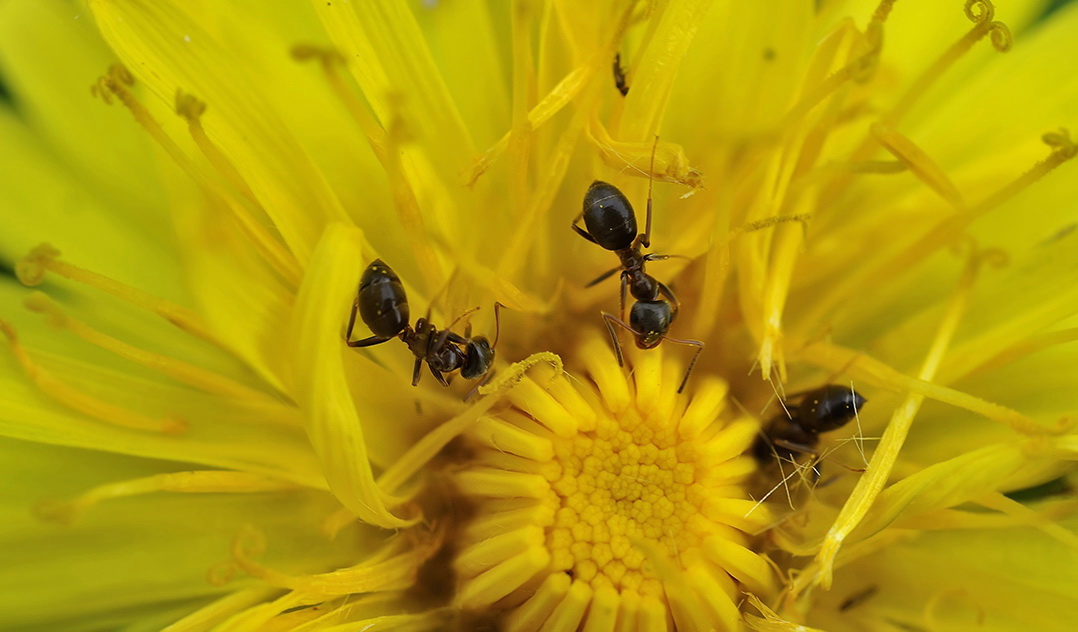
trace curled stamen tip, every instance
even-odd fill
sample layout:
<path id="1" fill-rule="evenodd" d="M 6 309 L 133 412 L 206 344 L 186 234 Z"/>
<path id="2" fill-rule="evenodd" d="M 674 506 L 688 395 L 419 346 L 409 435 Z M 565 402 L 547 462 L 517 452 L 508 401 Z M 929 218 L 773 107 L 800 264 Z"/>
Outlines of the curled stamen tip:
<path id="1" fill-rule="evenodd" d="M 27 286 L 37 286 L 43 281 L 45 272 L 50 261 L 60 256 L 60 251 L 49 244 L 43 243 L 32 249 L 30 253 L 16 263 L 15 268 L 16 275 L 20 282 Z"/>
<path id="2" fill-rule="evenodd" d="M 222 586 L 232 581 L 236 573 L 237 569 L 235 564 L 228 561 L 224 561 L 211 566 L 207 573 L 207 582 L 213 586 Z"/>
<path id="3" fill-rule="evenodd" d="M 994 6 L 990 0 L 966 0 L 964 7 L 964 12 L 967 18 L 971 21 L 979 24 L 991 21 L 994 17 Z"/>
<path id="4" fill-rule="evenodd" d="M 1046 133 L 1042 136 L 1042 140 L 1065 158 L 1069 159 L 1074 157 L 1078 151 L 1078 146 L 1071 140 L 1069 130 L 1062 128 L 1057 132 L 1052 132 Z"/>
<path id="5" fill-rule="evenodd" d="M 114 82 L 128 86 L 133 86 L 135 82 L 133 76 L 123 64 L 113 64 L 109 69 L 107 77 Z"/>
<path id="6" fill-rule="evenodd" d="M 33 512 L 36 517 L 43 521 L 54 522 L 66 526 L 71 525 L 75 520 L 78 513 L 74 504 L 69 502 L 57 500 L 46 500 L 40 502 L 33 508 Z"/>
<path id="7" fill-rule="evenodd" d="M 266 549 L 267 544 L 264 534 L 251 525 L 248 524 L 243 526 L 233 541 L 232 550 L 232 554 L 235 559 L 240 561 L 260 556 Z"/>
<path id="8" fill-rule="evenodd" d="M 191 123 L 196 123 L 206 110 L 206 103 L 193 95 L 184 92 L 182 88 L 178 88 L 176 93 L 175 102 L 175 109 L 176 113 L 187 120 Z"/>
<path id="9" fill-rule="evenodd" d="M 45 315 L 47 323 L 54 328 L 63 328 L 67 323 L 67 318 L 56 303 L 45 293 L 38 291 L 33 291 L 24 301 L 24 306 L 31 311 Z"/>
<path id="10" fill-rule="evenodd" d="M 993 46 L 998 52 L 1005 52 L 1009 51 L 1013 43 L 1013 37 L 1008 27 L 1002 22 L 995 21 L 991 25 L 990 32 L 990 39 Z"/>

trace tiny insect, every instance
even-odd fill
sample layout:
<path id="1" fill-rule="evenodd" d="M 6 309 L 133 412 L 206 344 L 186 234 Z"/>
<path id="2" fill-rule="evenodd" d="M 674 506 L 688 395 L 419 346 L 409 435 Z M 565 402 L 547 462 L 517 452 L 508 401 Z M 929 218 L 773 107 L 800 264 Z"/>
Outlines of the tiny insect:
<path id="1" fill-rule="evenodd" d="M 616 87 L 622 96 L 627 96 L 629 89 L 626 74 L 621 64 L 620 52 L 615 54 L 613 65 L 613 73 Z"/>
<path id="2" fill-rule="evenodd" d="M 620 272 L 621 284 L 620 302 L 621 318 L 602 311 L 603 318 L 612 339 L 619 365 L 623 365 L 623 355 L 614 325 L 618 325 L 633 334 L 637 346 L 642 349 L 652 349 L 665 339 L 672 343 L 698 347 L 678 390 L 682 392 L 704 346 L 703 341 L 675 339 L 666 335 L 677 316 L 680 305 L 676 297 L 668 287 L 645 271 L 646 262 L 669 259 L 670 255 L 643 253 L 641 249 L 650 246 L 653 209 L 652 194 L 656 139 L 651 156 L 645 232 L 638 233 L 636 217 L 632 205 L 623 193 L 615 186 L 598 180 L 593 182 L 585 194 L 582 212 L 571 222 L 571 228 L 585 239 L 615 253 L 619 257 L 620 265 L 604 273 L 585 286 L 591 287 Z M 629 315 L 629 324 L 625 322 L 626 290 L 635 300 Z M 587 230 L 577 225 L 582 217 Z"/>
<path id="3" fill-rule="evenodd" d="M 345 339 L 348 347 L 359 348 L 374 346 L 399 337 L 415 357 L 412 385 L 417 385 L 420 379 L 422 363 L 426 362 L 430 371 L 443 386 L 450 386 L 445 374 L 459 370 L 463 378 L 478 379 L 490 373 L 495 357 L 495 349 L 500 335 L 499 302 L 494 306 L 496 330 L 494 342 L 490 343 L 485 336 L 471 337 L 469 324 L 463 337 L 451 331 L 452 326 L 478 309 L 474 308 L 461 315 L 446 328 L 439 331 L 430 321 L 430 314 L 417 320 L 414 328 L 409 325 L 409 304 L 403 285 L 394 271 L 380 259 L 376 259 L 367 266 L 361 278 L 356 297 L 351 308 Z M 374 335 L 360 340 L 351 340 L 357 313 Z"/>
<path id="4" fill-rule="evenodd" d="M 820 434 L 840 428 L 856 417 L 867 399 L 848 387 L 834 384 L 824 386 L 804 394 L 798 405 L 784 405 L 784 412 L 771 420 L 754 443 L 753 454 L 759 463 L 766 464 L 777 458 L 792 461 L 797 454 L 815 456 Z"/>

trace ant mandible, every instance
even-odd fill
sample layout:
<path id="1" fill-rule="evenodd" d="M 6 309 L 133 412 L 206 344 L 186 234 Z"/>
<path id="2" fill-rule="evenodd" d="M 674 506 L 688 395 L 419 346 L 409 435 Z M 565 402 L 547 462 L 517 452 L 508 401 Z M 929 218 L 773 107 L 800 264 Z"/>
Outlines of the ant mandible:
<path id="1" fill-rule="evenodd" d="M 414 328 L 409 325 L 409 307 L 404 287 L 396 273 L 380 259 L 376 259 L 367 266 L 361 278 L 356 297 L 351 308 L 345 339 L 348 347 L 359 348 L 374 346 L 398 337 L 404 342 L 415 357 L 412 385 L 416 387 L 420 378 L 422 362 L 426 362 L 432 374 L 444 386 L 450 386 L 444 374 L 458 370 L 465 379 L 479 379 L 491 370 L 500 333 L 499 303 L 495 303 L 496 335 L 492 345 L 485 336 L 470 337 L 470 324 L 463 337 L 451 331 L 452 325 L 480 308 L 469 309 L 443 330 L 437 329 L 430 321 L 430 314 L 417 320 Z M 351 340 L 358 310 L 363 321 L 374 335 L 360 340 Z"/>
<path id="2" fill-rule="evenodd" d="M 619 365 L 624 366 L 622 350 L 613 324 L 619 325 L 633 334 L 638 348 L 651 350 L 664 340 L 674 343 L 698 347 L 677 392 L 682 392 L 704 346 L 703 341 L 675 339 L 666 335 L 676 318 L 680 304 L 670 288 L 645 272 L 645 262 L 668 259 L 670 255 L 643 254 L 641 248 L 649 247 L 651 234 L 654 162 L 658 139 L 656 135 L 651 155 L 645 231 L 639 235 L 634 210 L 625 195 L 615 186 L 598 180 L 594 181 L 585 194 L 582 211 L 571 223 L 572 229 L 587 240 L 616 253 L 621 265 L 601 275 L 585 287 L 591 287 L 621 271 L 621 319 L 604 311 L 602 316 L 612 339 Z M 636 302 L 632 305 L 628 324 L 624 322 L 627 286 Z M 587 230 L 580 228 L 576 223 L 583 217 Z"/>
<path id="3" fill-rule="evenodd" d="M 753 455 L 759 463 L 766 464 L 775 458 L 792 461 L 795 454 L 815 455 L 820 434 L 840 428 L 856 417 L 860 409 L 867 400 L 851 388 L 832 384 L 805 393 L 798 406 L 784 406 L 784 412 L 771 420 L 753 445 Z"/>

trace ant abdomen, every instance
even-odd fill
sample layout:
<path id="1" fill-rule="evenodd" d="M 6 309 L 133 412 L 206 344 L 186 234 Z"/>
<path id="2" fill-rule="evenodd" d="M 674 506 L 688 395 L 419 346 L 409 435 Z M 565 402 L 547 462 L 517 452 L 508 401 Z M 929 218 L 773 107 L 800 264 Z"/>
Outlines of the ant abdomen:
<path id="1" fill-rule="evenodd" d="M 584 197 L 583 208 L 583 217 L 588 233 L 597 244 L 608 250 L 622 250 L 630 247 L 637 236 L 637 226 L 635 214 L 631 204 L 622 192 L 616 187 L 608 183 L 596 180 L 589 187 Z"/>
<path id="2" fill-rule="evenodd" d="M 365 270 L 361 278 L 358 291 L 358 304 L 362 320 L 376 336 L 391 338 L 396 336 L 409 325 L 409 306 L 402 282 L 393 270 L 379 259 L 372 262 Z"/>
<path id="3" fill-rule="evenodd" d="M 826 385 L 805 395 L 797 409 L 794 419 L 806 432 L 821 433 L 837 429 L 845 425 L 856 416 L 857 412 L 865 402 L 865 398 L 848 387 L 840 385 Z"/>

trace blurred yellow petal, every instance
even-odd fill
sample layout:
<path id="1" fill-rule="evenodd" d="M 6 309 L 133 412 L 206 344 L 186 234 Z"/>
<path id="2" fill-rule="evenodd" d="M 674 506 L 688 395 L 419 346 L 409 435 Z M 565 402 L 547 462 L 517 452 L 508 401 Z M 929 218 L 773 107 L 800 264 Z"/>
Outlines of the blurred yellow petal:
<path id="1" fill-rule="evenodd" d="M 138 0 L 92 0 L 90 7 L 105 39 L 138 78 L 163 102 L 171 103 L 178 90 L 196 95 L 208 104 L 204 125 L 245 177 L 294 254 L 302 262 L 308 259 L 320 232 L 320 222 L 343 219 L 345 215 L 339 201 L 268 102 L 250 110 L 246 104 L 260 99 L 260 87 L 251 83 L 226 62 L 229 58 L 222 45 L 188 16 L 181 6 L 168 2 L 142 2 Z M 151 74 L 142 74 L 145 67 L 159 69 Z M 161 74 L 164 68 L 170 68 L 173 74 Z"/>

